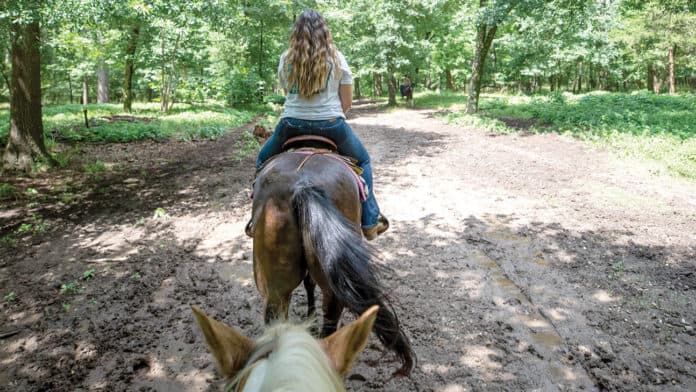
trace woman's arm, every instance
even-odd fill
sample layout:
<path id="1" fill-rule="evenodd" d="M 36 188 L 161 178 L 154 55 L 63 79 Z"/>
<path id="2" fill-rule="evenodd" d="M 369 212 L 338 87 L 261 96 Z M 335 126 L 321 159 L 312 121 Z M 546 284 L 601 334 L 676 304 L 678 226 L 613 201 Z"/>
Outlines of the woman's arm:
<path id="1" fill-rule="evenodd" d="M 352 85 L 348 84 L 340 84 L 339 87 L 339 96 L 344 114 L 348 113 L 352 106 Z"/>

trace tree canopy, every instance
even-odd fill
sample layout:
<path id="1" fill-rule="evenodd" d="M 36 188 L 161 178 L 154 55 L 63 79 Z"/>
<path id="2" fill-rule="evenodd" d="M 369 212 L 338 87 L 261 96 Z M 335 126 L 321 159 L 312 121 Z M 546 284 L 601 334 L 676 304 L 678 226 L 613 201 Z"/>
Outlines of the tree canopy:
<path id="1" fill-rule="evenodd" d="M 580 92 L 593 90 L 626 91 L 644 89 L 658 93 L 696 91 L 696 1 L 690 0 L 533 0 L 515 1 L 493 0 L 306 0 L 236 0 L 222 1 L 180 0 L 174 1 L 152 0 L 42 0 L 4 0 L 0 9 L 0 102 L 10 101 L 13 40 L 33 22 L 39 27 L 41 103 L 121 102 L 127 112 L 133 100 L 159 102 L 162 111 L 169 111 L 175 102 L 221 101 L 233 106 L 275 99 L 279 92 L 275 75 L 280 54 L 287 48 L 289 31 L 296 16 L 306 8 L 315 8 L 324 14 L 332 30 L 336 44 L 346 56 L 354 74 L 356 95 L 387 95 L 393 105 L 399 81 L 408 76 L 417 89 L 468 90 L 468 111 L 477 111 L 479 94 L 482 89 L 532 93 L 561 90 Z"/>

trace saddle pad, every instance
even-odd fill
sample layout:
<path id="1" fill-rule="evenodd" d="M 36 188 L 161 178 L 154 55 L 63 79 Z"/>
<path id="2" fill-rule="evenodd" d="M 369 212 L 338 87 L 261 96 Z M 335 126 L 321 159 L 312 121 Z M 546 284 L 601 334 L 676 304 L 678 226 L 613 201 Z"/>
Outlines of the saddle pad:
<path id="1" fill-rule="evenodd" d="M 307 148 L 299 148 L 301 149 L 289 150 L 288 152 L 305 155 L 308 156 L 300 164 L 297 169 L 299 171 L 305 163 L 315 155 L 323 155 L 328 156 L 344 164 L 351 172 L 359 189 L 361 202 L 367 200 L 368 195 L 370 190 L 369 190 L 365 181 L 361 176 L 363 171 L 355 162 L 352 158 L 347 157 L 325 149 Z"/>

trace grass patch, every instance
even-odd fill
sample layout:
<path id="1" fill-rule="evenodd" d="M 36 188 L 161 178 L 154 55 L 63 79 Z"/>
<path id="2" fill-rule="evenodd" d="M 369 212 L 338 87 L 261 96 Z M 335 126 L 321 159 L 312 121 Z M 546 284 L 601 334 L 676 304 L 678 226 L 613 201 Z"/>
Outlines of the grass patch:
<path id="1" fill-rule="evenodd" d="M 74 281 L 67 283 L 61 285 L 60 289 L 60 293 L 63 294 L 68 294 L 77 292 L 79 289 L 79 284 L 75 279 Z"/>
<path id="2" fill-rule="evenodd" d="M 506 118 L 537 121 L 526 131 L 537 132 L 553 132 L 571 135 L 580 139 L 608 147 L 621 155 L 653 160 L 659 162 L 671 173 L 696 180 L 696 95 L 672 96 L 638 92 L 633 94 L 613 93 L 593 93 L 581 95 L 558 93 L 534 97 L 495 95 L 481 95 L 479 114 L 469 115 L 464 113 L 466 96 L 461 94 L 425 94 L 417 99 L 419 105 L 443 110 L 441 115 L 451 122 L 478 127 L 497 132 L 514 132 L 497 119 Z"/>
<path id="3" fill-rule="evenodd" d="M 271 110 L 270 105 L 259 105 L 242 108 L 231 108 L 216 104 L 194 105 L 178 104 L 168 113 L 159 112 L 159 103 L 134 103 L 132 113 L 123 113 L 121 104 L 92 104 L 86 106 L 91 125 L 88 129 L 84 124 L 83 106 L 78 104 L 68 105 L 48 105 L 43 107 L 43 123 L 47 141 L 49 145 L 57 141 L 80 142 L 127 142 L 143 140 L 159 140 L 172 138 L 179 140 L 212 139 L 219 137 L 231 129 L 253 120 L 257 115 Z M 0 143 L 6 145 L 9 126 L 9 109 L 0 108 Z M 136 121 L 108 121 L 104 116 L 125 115 L 136 117 Z"/>
<path id="4" fill-rule="evenodd" d="M 246 158 L 255 155 L 259 151 L 261 146 L 259 141 L 253 135 L 253 134 L 247 131 L 243 131 L 241 139 L 236 142 L 236 146 L 237 150 L 236 154 L 234 158 L 238 161 L 241 161 Z"/>

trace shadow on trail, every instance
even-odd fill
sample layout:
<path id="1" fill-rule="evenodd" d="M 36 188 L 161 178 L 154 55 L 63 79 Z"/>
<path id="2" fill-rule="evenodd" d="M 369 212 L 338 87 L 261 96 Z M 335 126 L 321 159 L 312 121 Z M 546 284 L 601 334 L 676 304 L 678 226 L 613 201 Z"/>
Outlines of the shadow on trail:
<path id="1" fill-rule="evenodd" d="M 14 390 L 67 390 L 77 388 L 114 390 L 145 387 L 185 390 L 207 388 L 212 376 L 213 362 L 196 332 L 188 305 L 196 304 L 217 318 L 240 328 L 250 335 L 257 335 L 262 329 L 261 302 L 254 286 L 251 269 L 250 241 L 240 228 L 208 250 L 202 249 L 209 239 L 195 234 L 210 228 L 203 227 L 208 216 L 217 214 L 234 222 L 250 207 L 248 191 L 254 172 L 254 156 L 235 160 L 237 133 L 213 142 L 183 143 L 173 142 L 91 146 L 80 159 L 116 163 L 119 167 L 86 179 L 76 179 L 73 172 L 62 172 L 58 176 L 18 181 L 23 188 L 33 187 L 43 196 L 35 206 L 27 207 L 22 199 L 12 206 L 20 211 L 15 218 L 2 218 L 2 236 L 12 233 L 28 215 L 34 214 L 49 227 L 45 232 L 19 237 L 16 246 L 0 248 L 0 294 L 14 293 L 0 308 L 1 333 L 18 329 L 18 334 L 4 339 L 0 355 L 3 364 L 0 379 Z M 60 200 L 61 194 L 52 191 L 53 181 L 75 182 L 76 200 Z M 424 147 L 383 159 L 393 165 L 427 150 L 427 142 Z M 387 129 L 406 138 L 421 138 L 421 134 Z M 293 318 L 300 319 L 304 305 L 293 306 Z M 188 226 L 194 227 L 185 236 L 180 232 Z M 304 301 L 302 293 L 294 301 Z"/>
<path id="2" fill-rule="evenodd" d="M 396 288 L 391 297 L 397 298 L 402 320 L 413 341 L 420 363 L 409 390 L 460 388 L 478 390 L 506 388 L 515 390 L 554 389 L 563 384 L 566 388 L 615 389 L 660 389 L 666 379 L 688 388 L 696 386 L 696 375 L 690 374 L 689 349 L 696 342 L 695 338 L 676 326 L 671 332 L 682 345 L 672 344 L 672 335 L 652 332 L 645 321 L 658 318 L 678 323 L 674 311 L 684 311 L 692 317 L 696 312 L 693 302 L 682 308 L 696 287 L 687 278 L 694 267 L 689 248 L 641 246 L 617 240 L 628 233 L 608 231 L 573 231 L 563 228 L 562 223 L 517 225 L 514 216 L 469 216 L 465 232 L 457 232 L 437 216 L 429 215 L 417 221 L 394 222 L 392 232 L 379 243 L 385 262 L 397 273 L 387 281 Z M 647 309 L 640 301 L 653 297 L 661 299 L 660 309 Z M 576 319 L 586 319 L 588 324 L 569 332 L 563 325 Z M 664 264 L 658 255 L 671 255 L 682 261 L 679 265 Z M 615 259 L 604 259 L 608 253 L 623 259 L 623 269 L 619 274 Z M 402 390 L 397 382 L 385 380 L 385 390 Z M 631 315 L 616 314 L 616 306 L 631 309 Z M 539 293 L 559 297 L 555 303 Z M 358 390 L 365 390 L 365 386 L 352 384 Z M 636 292 L 638 283 L 645 287 Z M 636 332 L 635 320 L 641 324 Z"/>
<path id="3" fill-rule="evenodd" d="M 696 339 L 668 323 L 677 323 L 684 313 L 694 321 L 693 249 L 635 244 L 619 240 L 632 233 L 609 231 L 576 231 L 565 228 L 562 222 L 517 224 L 513 215 L 468 216 L 464 232 L 427 211 L 422 219 L 392 222 L 391 230 L 376 242 L 382 261 L 394 272 L 384 277 L 397 312 L 421 359 L 411 379 L 389 377 L 397 362 L 372 342 L 347 380 L 348 390 L 381 391 L 544 389 L 589 376 L 595 389 L 660 389 L 665 380 L 674 380 L 688 390 L 696 386 L 691 352 Z M 152 389 L 183 390 L 219 390 L 220 381 L 188 309 L 194 303 L 215 317 L 257 337 L 263 327 L 261 301 L 253 283 L 249 241 L 239 229 L 205 251 L 201 250 L 208 239 L 195 233 L 183 238 L 179 231 L 187 225 L 207 224 L 206 216 L 218 211 L 224 219 L 239 221 L 250 207 L 246 194 L 253 172 L 253 157 L 232 160 L 234 137 L 186 146 L 151 168 L 140 166 L 109 174 L 79 203 L 47 210 L 44 219 L 57 219 L 62 225 L 2 253 L 0 289 L 3 295 L 14 291 L 15 300 L 3 302 L 0 314 L 3 328 L 19 328 L 20 333 L 2 341 L 0 383 L 14 390 L 68 390 L 78 388 L 110 390 Z M 414 185 L 419 181 L 401 173 L 409 161 L 447 147 L 445 135 L 379 126 L 380 136 L 391 140 L 380 152 L 378 167 L 384 174 L 375 184 L 398 181 Z M 553 326 L 563 322 L 552 314 L 587 319 L 590 324 L 578 336 L 596 331 L 611 338 L 611 348 L 597 344 L 582 352 L 584 341 Z M 548 310 L 535 301 L 535 292 L 557 293 L 559 281 L 575 293 L 586 293 L 581 302 L 565 301 Z M 292 319 L 300 320 L 306 304 L 301 288 L 297 290 L 291 307 Z M 626 321 L 665 320 L 659 331 L 650 322 L 638 331 Z M 558 280 L 534 280 L 533 273 L 558 275 Z M 154 208 L 163 208 L 169 217 L 153 218 Z M 521 274 L 520 263 L 529 263 L 532 276 Z M 127 240 L 110 245 L 108 239 L 119 234 Z M 616 313 L 617 304 L 632 310 L 630 315 Z M 400 142 L 418 146 L 405 152 Z M 60 290 L 74 281 L 74 290 Z M 83 273 L 95 270 L 89 279 Z M 97 191 L 108 185 L 110 192 Z"/>

